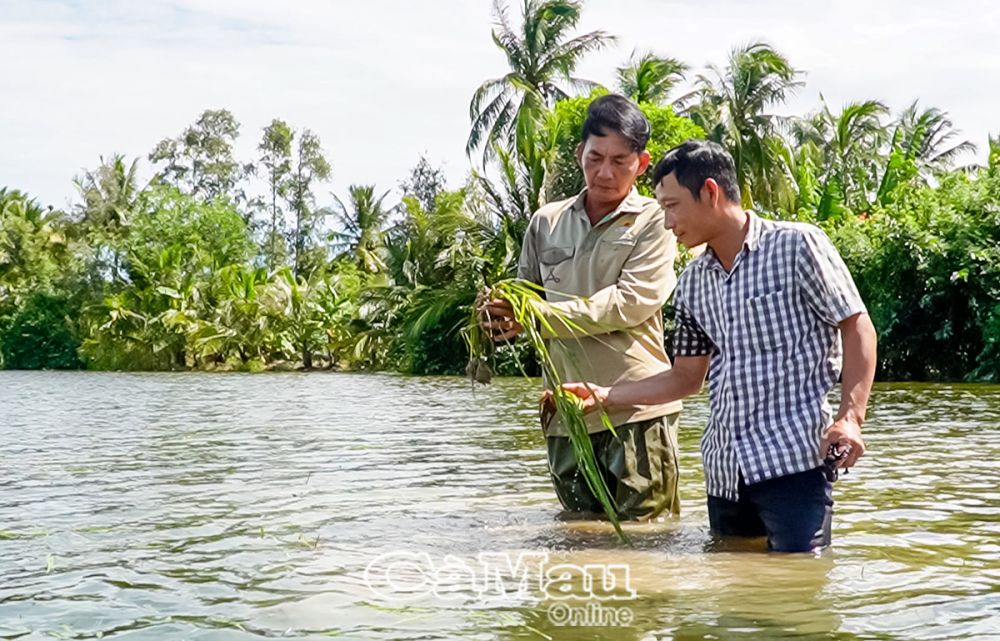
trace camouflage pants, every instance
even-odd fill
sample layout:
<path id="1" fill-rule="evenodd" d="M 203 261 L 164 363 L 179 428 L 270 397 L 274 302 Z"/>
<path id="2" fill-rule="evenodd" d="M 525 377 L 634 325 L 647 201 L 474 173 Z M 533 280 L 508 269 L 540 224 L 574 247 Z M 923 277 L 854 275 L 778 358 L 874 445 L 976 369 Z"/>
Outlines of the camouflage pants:
<path id="1" fill-rule="evenodd" d="M 679 413 L 616 427 L 617 437 L 607 430 L 590 434 L 597 463 L 618 509 L 619 518 L 629 520 L 644 520 L 653 518 L 664 512 L 679 514 L 680 508 L 678 481 L 679 475 L 677 433 Z M 548 436 L 547 447 L 550 473 L 557 496 L 567 511 L 603 514 L 603 508 L 589 489 L 585 479 L 578 467 L 570 439 L 564 436 Z"/>

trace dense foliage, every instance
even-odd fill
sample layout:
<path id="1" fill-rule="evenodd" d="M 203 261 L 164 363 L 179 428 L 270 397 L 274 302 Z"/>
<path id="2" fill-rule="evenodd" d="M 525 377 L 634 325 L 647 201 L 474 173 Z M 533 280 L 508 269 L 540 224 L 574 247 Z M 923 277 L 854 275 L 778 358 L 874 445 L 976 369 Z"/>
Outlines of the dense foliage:
<path id="1" fill-rule="evenodd" d="M 441 172 L 422 158 L 394 191 L 356 184 L 339 197 L 321 195 L 334 170 L 317 135 L 276 118 L 261 132 L 256 157 L 238 160 L 233 150 L 242 127 L 228 110 L 206 110 L 187 130 L 157 142 L 148 157 L 155 173 L 147 185 L 138 180 L 138 161 L 113 155 L 76 179 L 77 203 L 66 212 L 43 206 L 11 186 L 0 190 L 0 362 L 7 368 L 183 369 L 358 368 L 423 373 L 459 373 L 466 364 L 460 330 L 479 289 L 514 275 L 523 230 L 532 212 L 545 202 L 574 195 L 583 186 L 574 153 L 588 103 L 609 90 L 571 76 L 581 57 L 611 41 L 605 32 L 573 35 L 582 7 L 571 0 L 525 0 L 518 22 L 499 4 L 494 40 L 511 65 L 510 75 L 484 83 L 472 100 L 468 151 L 481 163 L 460 188 L 448 189 Z M 878 100 L 851 103 L 836 111 L 825 104 L 798 118 L 773 113 L 802 84 L 800 71 L 769 44 L 753 43 L 734 49 L 725 65 L 688 78 L 689 66 L 675 59 L 638 51 L 617 71 L 617 90 L 636 99 L 652 124 L 651 154 L 655 157 L 690 136 L 720 141 L 736 156 L 747 205 L 776 218 L 814 222 L 829 232 L 854 274 L 880 335 L 880 378 L 912 380 L 1000 380 L 1000 140 L 991 139 L 987 167 L 961 166 L 973 145 L 960 139 L 945 113 L 913 103 L 896 113 Z M 533 361 L 523 346 L 503 350 L 500 373 L 512 373 Z"/>

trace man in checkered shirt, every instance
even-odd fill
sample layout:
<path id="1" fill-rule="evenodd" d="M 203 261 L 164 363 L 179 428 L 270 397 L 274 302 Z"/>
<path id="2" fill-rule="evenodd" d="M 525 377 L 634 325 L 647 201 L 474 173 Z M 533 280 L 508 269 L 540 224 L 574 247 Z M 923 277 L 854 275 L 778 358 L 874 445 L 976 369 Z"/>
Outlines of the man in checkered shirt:
<path id="1" fill-rule="evenodd" d="M 668 152 L 655 169 L 656 196 L 665 212 L 665 224 L 688 248 L 706 243 L 708 249 L 685 268 L 675 291 L 675 368 L 642 380 L 605 387 L 574 382 L 565 386 L 583 399 L 588 410 L 600 403 L 608 409 L 669 402 L 697 392 L 708 374 L 711 415 L 701 441 L 711 530 L 723 536 L 767 536 L 769 548 L 778 552 L 810 551 L 829 544 L 832 512 L 832 466 L 851 467 L 866 450 L 861 432 L 876 364 L 876 333 L 848 269 L 826 235 L 814 225 L 766 220 L 743 209 L 733 159 L 721 146 L 711 142 L 689 141 Z M 835 415 L 826 398 L 843 370 L 841 402 Z M 843 458 L 824 463 L 831 453 Z"/>

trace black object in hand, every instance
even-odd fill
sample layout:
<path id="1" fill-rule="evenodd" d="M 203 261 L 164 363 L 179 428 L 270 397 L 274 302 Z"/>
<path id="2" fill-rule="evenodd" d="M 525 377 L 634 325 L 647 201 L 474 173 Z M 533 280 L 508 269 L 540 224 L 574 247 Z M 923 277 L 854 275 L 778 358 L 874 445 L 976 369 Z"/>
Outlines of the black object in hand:
<path id="1" fill-rule="evenodd" d="M 833 482 L 838 479 L 840 469 L 836 464 L 841 460 L 845 459 L 850 454 L 850 446 L 841 449 L 837 444 L 831 444 L 823 463 L 824 473 L 828 481 Z M 848 469 L 844 469 L 844 474 L 848 473 Z"/>

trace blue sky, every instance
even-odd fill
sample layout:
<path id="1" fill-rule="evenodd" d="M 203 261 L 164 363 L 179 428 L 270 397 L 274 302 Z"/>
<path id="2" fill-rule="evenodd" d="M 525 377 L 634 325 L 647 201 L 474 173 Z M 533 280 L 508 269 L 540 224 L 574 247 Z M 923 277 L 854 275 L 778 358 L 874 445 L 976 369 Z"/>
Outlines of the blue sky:
<path id="1" fill-rule="evenodd" d="M 0 0 L 0 184 L 25 190 L 44 203 L 65 207 L 76 196 L 70 179 L 113 152 L 144 158 L 160 138 L 176 135 L 206 108 L 229 108 L 243 125 L 238 156 L 251 159 L 262 129 L 274 116 L 318 134 L 333 165 L 334 179 L 318 191 L 321 205 L 353 183 L 373 183 L 380 189 L 394 188 L 423 152 L 458 185 L 470 167 L 464 154 L 470 96 L 482 80 L 503 74 L 506 62 L 490 41 L 491 17 L 489 0 L 378 0 L 325 2 L 242 0 L 94 0 L 88 1 Z M 817 106 L 820 91 L 835 112 L 846 101 L 876 98 L 899 110 L 914 100 L 948 111 L 964 136 L 978 145 L 983 159 L 988 133 L 1000 133 L 1000 5 L 985 1 L 832 0 L 821 4 L 778 0 L 704 0 L 698 3 L 657 0 L 587 0 L 581 29 L 604 29 L 618 36 L 618 44 L 585 60 L 578 75 L 611 85 L 615 70 L 636 47 L 680 58 L 699 70 L 707 63 L 722 64 L 732 46 L 754 39 L 768 40 L 806 72 L 806 85 L 783 111 L 800 114 Z"/>

